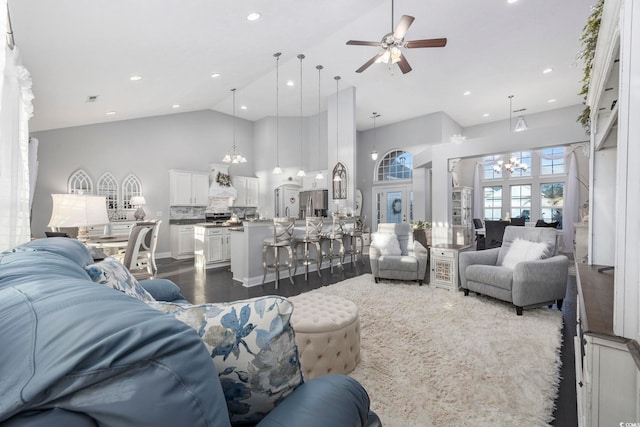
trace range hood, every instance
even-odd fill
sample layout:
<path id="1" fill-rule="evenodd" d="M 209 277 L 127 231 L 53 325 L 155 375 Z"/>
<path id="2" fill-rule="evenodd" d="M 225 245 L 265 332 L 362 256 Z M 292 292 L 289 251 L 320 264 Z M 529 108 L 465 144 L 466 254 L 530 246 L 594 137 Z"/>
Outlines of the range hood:
<path id="1" fill-rule="evenodd" d="M 210 165 L 209 180 L 210 184 L 209 189 L 209 198 L 216 198 L 220 199 L 224 198 L 229 199 L 235 199 L 237 196 L 237 190 L 232 185 L 230 180 L 224 179 L 229 177 L 228 170 L 228 165 L 212 164 Z M 227 181 L 229 185 L 226 185 Z"/>

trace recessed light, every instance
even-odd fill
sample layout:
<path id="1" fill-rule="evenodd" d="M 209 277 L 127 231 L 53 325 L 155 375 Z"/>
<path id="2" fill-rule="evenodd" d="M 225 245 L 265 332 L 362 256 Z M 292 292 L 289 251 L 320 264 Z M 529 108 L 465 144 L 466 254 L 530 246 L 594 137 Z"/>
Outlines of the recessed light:
<path id="1" fill-rule="evenodd" d="M 247 20 L 250 21 L 255 21 L 259 19 L 260 19 L 261 15 L 259 12 L 252 12 L 247 15 Z"/>
<path id="2" fill-rule="evenodd" d="M 554 70 L 551 68 L 547 68 L 543 70 L 543 74 L 547 74 L 552 72 Z"/>
<path id="3" fill-rule="evenodd" d="M 551 103 L 555 103 L 556 101 L 556 99 L 550 99 L 546 102 Z"/>
<path id="4" fill-rule="evenodd" d="M 508 0 L 506 1 L 510 4 L 517 2 L 519 0 Z"/>
<path id="5" fill-rule="evenodd" d="M 484 112 L 483 117 L 488 117 L 491 115 L 489 113 L 485 113 Z"/>
<path id="6" fill-rule="evenodd" d="M 116 115 L 116 111 L 110 111 L 105 114 L 109 116 L 113 115 Z"/>
<path id="7" fill-rule="evenodd" d="M 181 105 L 179 104 L 176 104 L 172 105 L 173 110 L 174 109 L 177 109 L 181 107 Z"/>
<path id="8" fill-rule="evenodd" d="M 290 80 L 288 81 L 287 81 L 286 85 L 290 87 L 292 87 L 296 84 L 291 80 Z"/>
<path id="9" fill-rule="evenodd" d="M 143 76 L 141 75 L 134 75 L 130 77 L 130 80 L 133 81 L 138 81 L 143 79 Z"/>
<path id="10" fill-rule="evenodd" d="M 462 94 L 465 96 L 471 95 L 471 92 L 470 91 L 466 91 Z"/>
<path id="11" fill-rule="evenodd" d="M 249 108 L 245 105 L 241 105 L 240 108 L 242 110 L 246 110 Z"/>
<path id="12" fill-rule="evenodd" d="M 211 76 L 211 78 L 218 78 L 222 75 L 221 74 L 216 72 L 217 73 L 212 73 Z"/>

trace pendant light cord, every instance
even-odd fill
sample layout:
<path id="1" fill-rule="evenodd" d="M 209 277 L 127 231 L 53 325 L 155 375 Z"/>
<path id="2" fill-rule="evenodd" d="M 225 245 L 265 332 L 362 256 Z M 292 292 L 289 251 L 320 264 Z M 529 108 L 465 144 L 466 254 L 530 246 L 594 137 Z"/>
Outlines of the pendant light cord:
<path id="1" fill-rule="evenodd" d="M 301 171 L 305 170 L 304 169 L 303 142 L 302 117 L 303 111 L 303 105 L 302 107 L 303 99 L 303 92 L 302 81 L 303 77 L 302 62 L 305 57 L 303 53 L 296 56 L 300 61 L 300 78 L 299 82 L 300 86 L 300 106 L 299 115 L 300 147 L 300 151 Z"/>
<path id="2" fill-rule="evenodd" d="M 318 71 L 318 145 L 318 164 L 320 167 L 321 143 L 321 120 L 320 116 L 321 112 L 321 71 L 324 67 L 321 65 L 317 65 L 316 68 Z"/>
<path id="3" fill-rule="evenodd" d="M 278 66 L 281 53 L 279 52 L 273 55 L 276 57 L 276 155 L 277 159 L 276 166 L 279 167 L 279 66 Z"/>
<path id="4" fill-rule="evenodd" d="M 236 89 L 234 88 L 235 89 L 231 89 L 232 93 L 233 103 L 233 133 L 233 153 L 231 154 L 235 155 L 236 153 L 236 99 L 235 95 Z"/>
<path id="5" fill-rule="evenodd" d="M 340 163 L 339 162 L 339 157 L 338 153 L 339 147 L 339 129 L 338 125 L 339 117 L 339 98 L 338 94 L 339 90 L 339 80 L 342 78 L 339 76 L 335 76 L 334 78 L 336 81 L 336 148 L 337 146 L 336 155 L 336 164 Z"/>

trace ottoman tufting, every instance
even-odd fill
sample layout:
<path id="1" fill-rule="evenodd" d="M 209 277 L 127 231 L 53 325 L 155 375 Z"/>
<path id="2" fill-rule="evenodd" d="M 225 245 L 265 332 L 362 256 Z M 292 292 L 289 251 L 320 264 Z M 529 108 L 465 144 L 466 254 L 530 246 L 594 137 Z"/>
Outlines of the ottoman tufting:
<path id="1" fill-rule="evenodd" d="M 307 293 L 288 298 L 294 306 L 291 322 L 294 332 L 304 379 L 308 380 L 325 374 L 334 373 L 347 374 L 352 371 L 360 360 L 360 326 L 357 305 L 351 301 L 336 296 L 313 293 Z"/>

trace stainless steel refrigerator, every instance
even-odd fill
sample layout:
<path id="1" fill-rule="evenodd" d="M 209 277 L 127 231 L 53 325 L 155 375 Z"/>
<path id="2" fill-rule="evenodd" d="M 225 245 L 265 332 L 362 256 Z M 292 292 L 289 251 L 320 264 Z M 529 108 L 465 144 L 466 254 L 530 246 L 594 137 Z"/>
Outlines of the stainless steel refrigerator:
<path id="1" fill-rule="evenodd" d="M 299 218 L 303 219 L 309 216 L 326 216 L 328 207 L 328 190 L 313 190 L 309 191 L 304 191 L 300 193 L 299 212 Z"/>

